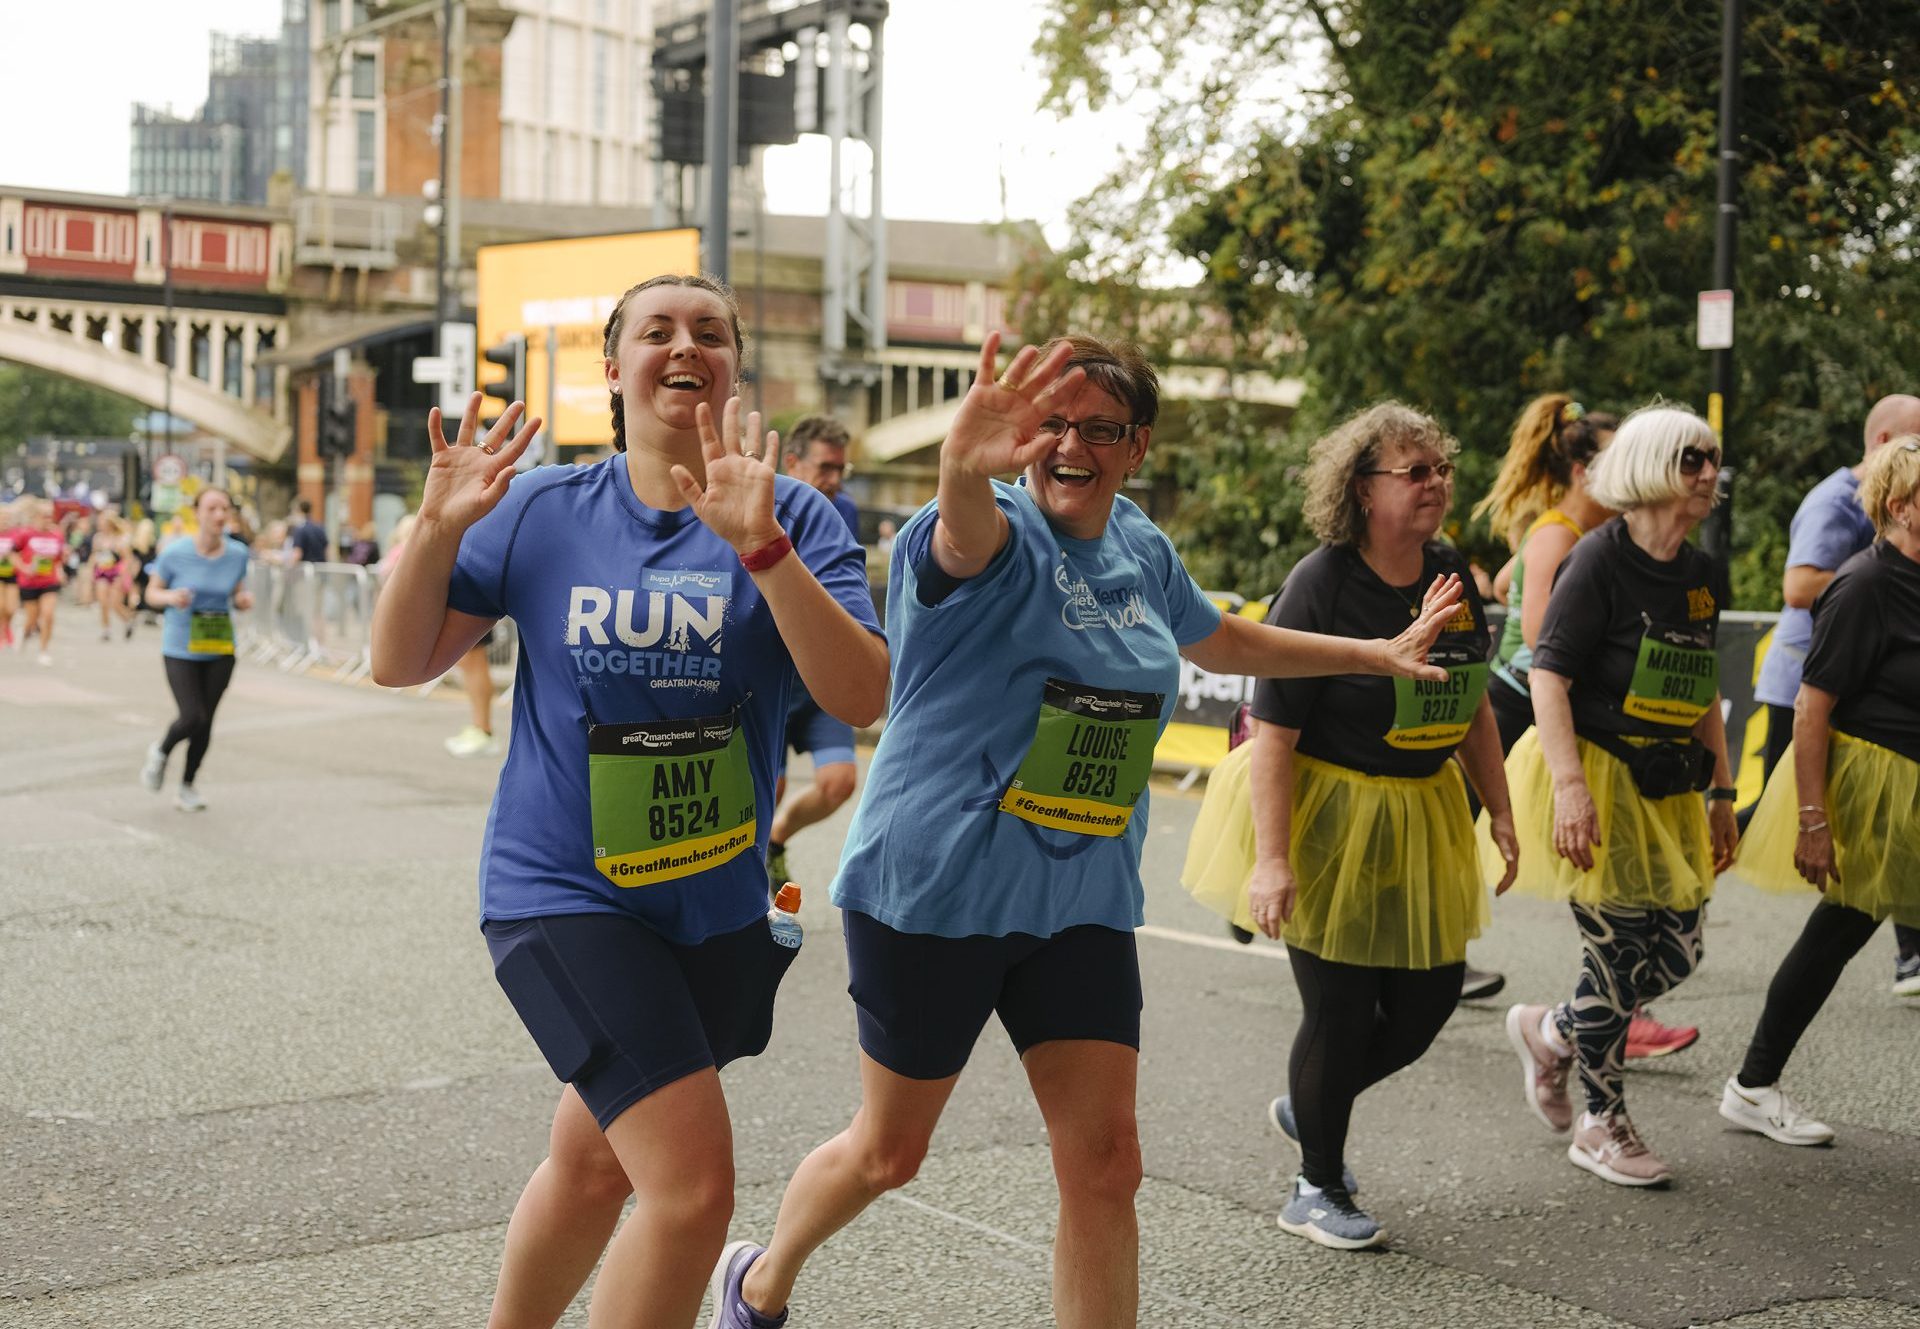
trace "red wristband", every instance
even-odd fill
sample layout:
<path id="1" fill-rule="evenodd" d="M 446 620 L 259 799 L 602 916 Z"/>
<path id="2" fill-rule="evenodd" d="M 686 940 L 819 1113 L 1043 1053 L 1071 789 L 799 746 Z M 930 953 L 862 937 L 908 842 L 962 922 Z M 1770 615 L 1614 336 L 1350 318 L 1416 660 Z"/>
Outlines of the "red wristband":
<path id="1" fill-rule="evenodd" d="M 772 567 L 792 551 L 793 546 L 788 536 L 784 533 L 775 540 L 761 547 L 740 556 L 743 566 L 750 572 L 762 572 Z"/>

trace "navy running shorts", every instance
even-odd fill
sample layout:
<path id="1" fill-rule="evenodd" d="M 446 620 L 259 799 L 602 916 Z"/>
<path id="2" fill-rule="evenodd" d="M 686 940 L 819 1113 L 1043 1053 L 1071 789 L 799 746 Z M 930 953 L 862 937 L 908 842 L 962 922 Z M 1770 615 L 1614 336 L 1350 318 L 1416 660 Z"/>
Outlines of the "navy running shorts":
<path id="1" fill-rule="evenodd" d="M 816 769 L 822 765 L 854 762 L 855 735 L 851 726 L 825 712 L 810 697 L 789 712 L 786 727 L 785 743 L 787 749 L 810 754 Z M 782 756 L 782 774 L 784 770 L 785 751 Z"/>
<path id="2" fill-rule="evenodd" d="M 603 1130 L 634 1103 L 679 1078 L 763 1051 L 770 1037 L 775 992 L 797 951 L 774 942 L 765 920 L 690 946 L 671 943 L 635 919 L 606 912 L 483 922 L 482 926 L 500 985 L 558 1079 L 573 1084 Z"/>
<path id="3" fill-rule="evenodd" d="M 1042 1042 L 1067 1039 L 1100 1040 L 1139 1049 L 1142 991 L 1134 933 L 1094 925 L 1074 926 L 1048 938 L 1029 935 L 947 937 L 901 932 L 865 914 L 846 909 L 843 920 L 861 1049 L 879 1065 L 909 1079 L 937 1081 L 962 1070 L 989 1016 L 997 1013 L 1019 1055 Z"/>

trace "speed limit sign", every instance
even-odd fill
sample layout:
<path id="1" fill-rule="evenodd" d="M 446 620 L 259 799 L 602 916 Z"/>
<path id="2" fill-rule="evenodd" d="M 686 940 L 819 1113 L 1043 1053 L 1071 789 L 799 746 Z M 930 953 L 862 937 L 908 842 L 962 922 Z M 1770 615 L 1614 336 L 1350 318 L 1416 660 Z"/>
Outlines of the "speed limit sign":
<path id="1" fill-rule="evenodd" d="M 187 471 L 186 462 L 177 454 L 163 454 L 155 459 L 153 466 L 153 479 L 156 484 L 169 487 L 179 485 L 186 475 Z"/>

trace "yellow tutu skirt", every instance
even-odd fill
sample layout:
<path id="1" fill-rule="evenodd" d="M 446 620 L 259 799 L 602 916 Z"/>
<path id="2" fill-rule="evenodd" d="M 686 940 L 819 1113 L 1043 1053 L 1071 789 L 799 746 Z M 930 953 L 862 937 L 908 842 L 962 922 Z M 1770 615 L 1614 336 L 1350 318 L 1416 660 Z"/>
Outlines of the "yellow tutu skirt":
<path id="1" fill-rule="evenodd" d="M 1831 737 L 1827 769 L 1826 803 L 1840 879 L 1826 888 L 1826 899 L 1883 920 L 1889 917 L 1908 926 L 1920 927 L 1920 764 L 1882 746 L 1835 731 Z M 1798 796 L 1793 771 L 1793 746 L 1789 746 L 1767 785 L 1738 851 L 1735 870 L 1748 882 L 1770 892 L 1810 892 L 1816 889 L 1802 878 L 1792 862 L 1798 830 Z"/>
<path id="2" fill-rule="evenodd" d="M 1583 770 L 1598 815 L 1601 843 L 1594 848 L 1595 867 L 1584 873 L 1556 853 L 1553 846 L 1553 788 L 1537 731 L 1531 728 L 1515 745 L 1505 764 L 1519 849 L 1518 873 L 1513 889 L 1532 896 L 1614 908 L 1693 910 L 1711 896 L 1714 881 L 1713 860 L 1704 801 L 1696 792 L 1651 801 L 1640 794 L 1624 762 L 1583 739 L 1576 739 Z M 1496 878 L 1505 866 L 1493 845 L 1483 815 L 1478 835 L 1482 867 Z"/>
<path id="3" fill-rule="evenodd" d="M 1464 961 L 1466 941 L 1479 934 L 1489 918 L 1487 893 L 1480 879 L 1463 779 L 1451 761 L 1432 777 L 1416 779 L 1371 776 L 1296 753 L 1290 858 L 1298 886 L 1294 913 L 1283 934 L 1287 944 L 1336 963 L 1421 970 Z M 1248 886 L 1255 854 L 1248 774 L 1253 744 L 1242 744 L 1213 769 L 1189 846 L 1181 880 L 1195 899 L 1246 930 L 1255 930 L 1248 908 Z"/>

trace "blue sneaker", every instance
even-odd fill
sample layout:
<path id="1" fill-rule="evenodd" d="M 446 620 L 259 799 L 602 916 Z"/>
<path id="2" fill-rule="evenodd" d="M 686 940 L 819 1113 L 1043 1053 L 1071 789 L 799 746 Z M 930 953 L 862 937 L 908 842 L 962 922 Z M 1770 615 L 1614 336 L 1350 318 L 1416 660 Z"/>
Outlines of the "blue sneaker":
<path id="1" fill-rule="evenodd" d="M 1270 1125 L 1292 1145 L 1297 1154 L 1301 1149 L 1297 1125 L 1289 1095 L 1284 1095 L 1271 1101 L 1267 1114 Z M 1349 1196 L 1358 1194 L 1360 1188 L 1352 1169 L 1343 1164 L 1342 1183 Z"/>
<path id="2" fill-rule="evenodd" d="M 1277 1223 L 1282 1230 L 1333 1249 L 1360 1250 L 1384 1244 L 1387 1235 L 1385 1229 L 1356 1205 L 1349 1194 L 1337 1189 L 1327 1189 L 1312 1195 L 1302 1195 L 1302 1180 L 1296 1179 L 1288 1202 L 1278 1216 Z"/>
<path id="3" fill-rule="evenodd" d="M 727 1245 L 721 1254 L 710 1283 L 713 1314 L 707 1329 L 779 1329 L 787 1323 L 788 1311 L 783 1308 L 777 1316 L 766 1316 L 744 1303 L 741 1290 L 744 1277 L 754 1261 L 765 1252 L 765 1247 L 751 1242 L 737 1241 Z"/>

